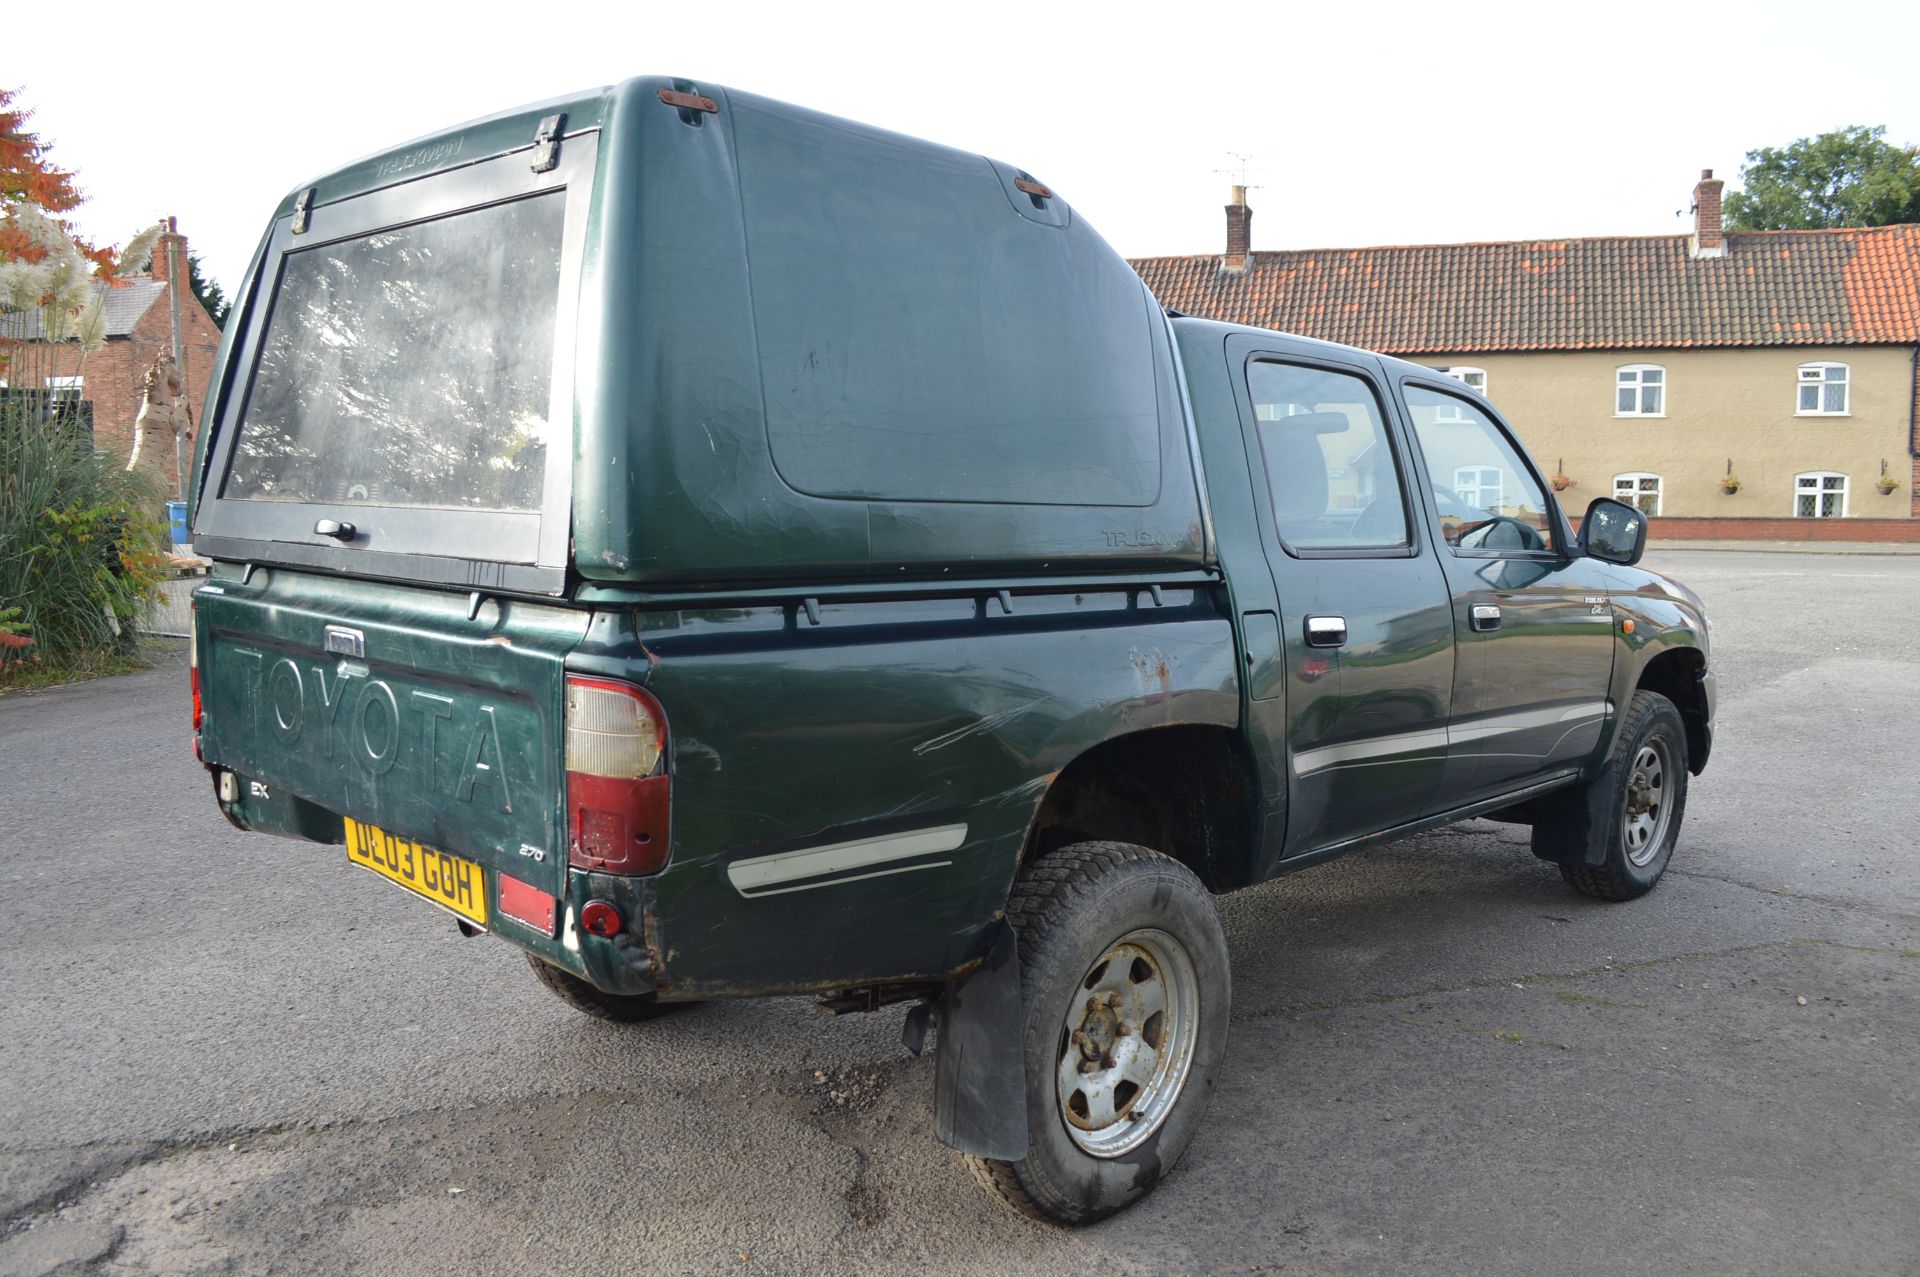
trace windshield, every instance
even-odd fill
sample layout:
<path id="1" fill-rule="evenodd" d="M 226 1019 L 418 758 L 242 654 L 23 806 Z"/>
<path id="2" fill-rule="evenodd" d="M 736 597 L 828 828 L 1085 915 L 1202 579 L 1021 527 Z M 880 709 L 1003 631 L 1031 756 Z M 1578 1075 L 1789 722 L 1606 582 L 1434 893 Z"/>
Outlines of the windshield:
<path id="1" fill-rule="evenodd" d="M 241 500 L 525 512 L 539 512 L 550 431 L 553 350 L 565 204 L 563 191 L 554 191 L 288 253 L 222 496 Z"/>

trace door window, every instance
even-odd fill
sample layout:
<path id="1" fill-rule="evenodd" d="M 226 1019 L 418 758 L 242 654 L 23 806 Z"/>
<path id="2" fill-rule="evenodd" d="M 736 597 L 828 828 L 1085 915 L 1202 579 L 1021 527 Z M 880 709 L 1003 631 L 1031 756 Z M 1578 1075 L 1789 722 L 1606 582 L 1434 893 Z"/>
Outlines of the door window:
<path id="1" fill-rule="evenodd" d="M 1380 403 L 1370 384 L 1361 377 L 1325 369 L 1263 361 L 1250 365 L 1249 382 L 1268 493 L 1281 541 L 1290 550 L 1359 550 L 1404 548 L 1410 544 L 1405 502 Z"/>
<path id="2" fill-rule="evenodd" d="M 1552 524 L 1545 492 L 1503 431 L 1479 408 L 1461 396 L 1409 384 L 1405 390 L 1407 406 L 1430 475 L 1446 542 L 1457 549 L 1496 552 L 1550 551 L 1554 548 Z M 1452 477 L 1451 487 L 1442 476 Z"/>

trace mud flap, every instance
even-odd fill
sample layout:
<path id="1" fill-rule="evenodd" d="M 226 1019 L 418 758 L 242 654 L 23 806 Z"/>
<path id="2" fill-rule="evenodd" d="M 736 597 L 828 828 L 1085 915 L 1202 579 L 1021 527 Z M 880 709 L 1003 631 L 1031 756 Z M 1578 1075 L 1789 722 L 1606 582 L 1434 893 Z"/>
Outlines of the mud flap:
<path id="1" fill-rule="evenodd" d="M 1532 849 L 1536 857 L 1553 863 L 1598 868 L 1606 862 L 1613 811 L 1613 790 L 1610 769 L 1606 769 L 1590 784 L 1574 787 L 1535 800 Z"/>
<path id="2" fill-rule="evenodd" d="M 1024 1021 L 1017 942 L 1013 929 L 1003 923 L 982 966 L 947 987 L 939 1007 L 936 1070 L 935 1129 L 938 1140 L 960 1152 L 1004 1162 L 1024 1159 L 1029 1143 L 1026 1096 Z"/>

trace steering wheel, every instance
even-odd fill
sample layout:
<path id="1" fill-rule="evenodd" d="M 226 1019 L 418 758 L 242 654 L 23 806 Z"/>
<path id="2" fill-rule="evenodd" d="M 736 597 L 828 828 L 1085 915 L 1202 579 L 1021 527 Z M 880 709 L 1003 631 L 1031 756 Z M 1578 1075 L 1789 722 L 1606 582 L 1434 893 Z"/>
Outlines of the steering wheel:
<path id="1" fill-rule="evenodd" d="M 1407 536 L 1407 525 L 1404 507 L 1397 488 L 1369 503 L 1356 518 L 1349 534 L 1354 543 L 1361 546 L 1385 546 L 1405 543 Z"/>
<path id="2" fill-rule="evenodd" d="M 1520 519 L 1509 516 L 1492 515 L 1485 519 L 1461 524 L 1454 538 L 1454 544 L 1465 548 L 1543 550 L 1547 548 L 1545 540 L 1534 526 Z M 1494 544 L 1494 537 L 1504 524 L 1516 530 L 1518 545 Z M 1470 544 L 1468 538 L 1477 535 L 1480 539 Z"/>

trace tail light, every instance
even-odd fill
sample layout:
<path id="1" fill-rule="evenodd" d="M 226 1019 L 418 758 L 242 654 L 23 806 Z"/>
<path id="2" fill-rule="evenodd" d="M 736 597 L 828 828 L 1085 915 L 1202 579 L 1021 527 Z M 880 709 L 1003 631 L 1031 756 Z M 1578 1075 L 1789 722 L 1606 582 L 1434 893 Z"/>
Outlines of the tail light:
<path id="1" fill-rule="evenodd" d="M 608 679 L 569 675 L 566 686 L 565 745 L 569 862 L 572 867 L 622 874 L 648 874 L 661 869 L 669 856 L 670 777 L 667 766 L 667 721 L 657 701 L 639 686 Z"/>
<path id="2" fill-rule="evenodd" d="M 197 611 L 191 598 L 189 604 L 190 629 L 189 634 L 190 674 L 193 744 L 196 761 L 201 761 L 200 733 L 202 729 L 203 713 L 198 656 L 197 629 Z"/>

